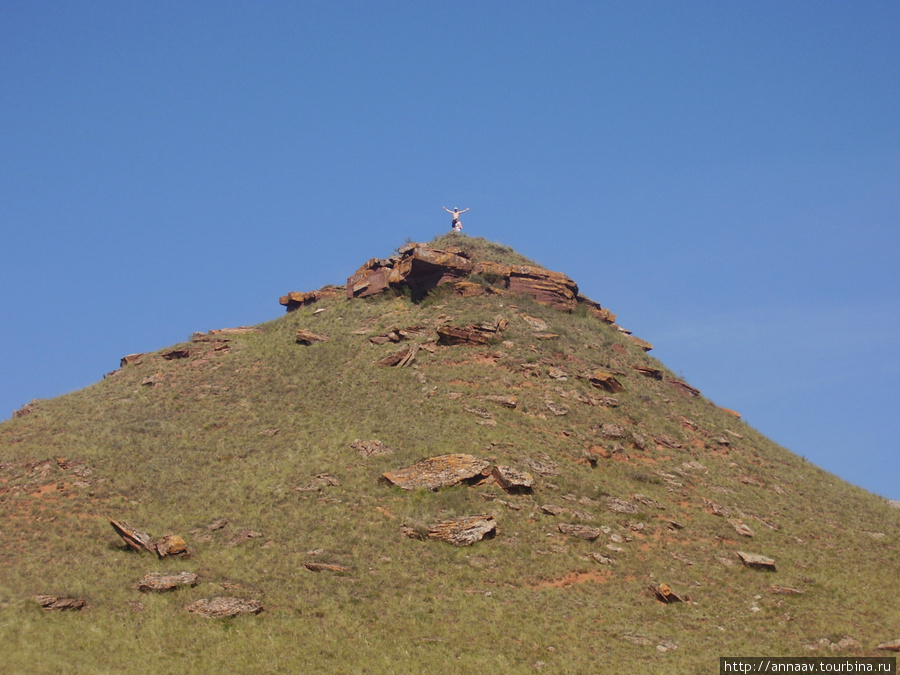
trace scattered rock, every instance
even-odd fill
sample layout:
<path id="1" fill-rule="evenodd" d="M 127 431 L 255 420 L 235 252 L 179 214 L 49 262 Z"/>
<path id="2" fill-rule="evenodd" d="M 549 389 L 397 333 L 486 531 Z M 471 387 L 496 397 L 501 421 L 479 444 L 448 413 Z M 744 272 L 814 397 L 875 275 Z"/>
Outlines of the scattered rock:
<path id="1" fill-rule="evenodd" d="M 540 332 L 545 332 L 549 330 L 549 325 L 544 321 L 538 318 L 523 314 L 522 316 L 523 320 L 527 323 L 532 330 Z"/>
<path id="2" fill-rule="evenodd" d="M 753 531 L 744 523 L 738 519 L 729 519 L 728 523 L 729 522 L 740 535 L 747 537 L 753 537 L 754 535 Z"/>
<path id="3" fill-rule="evenodd" d="M 178 348 L 161 353 L 161 357 L 166 360 L 184 359 L 190 357 L 190 350 L 186 348 Z"/>
<path id="4" fill-rule="evenodd" d="M 169 573 L 155 572 L 147 574 L 138 582 L 137 587 L 140 592 L 164 592 L 171 591 L 184 586 L 193 587 L 198 584 L 199 578 L 197 574 L 187 571 L 183 571 L 178 573 Z"/>
<path id="5" fill-rule="evenodd" d="M 628 339 L 634 344 L 646 352 L 646 351 L 650 351 L 654 348 L 652 344 L 633 335 L 627 335 Z"/>
<path id="6" fill-rule="evenodd" d="M 626 431 L 621 425 L 610 423 L 603 423 L 600 428 L 600 433 L 603 437 L 611 439 L 622 439 L 626 437 Z"/>
<path id="7" fill-rule="evenodd" d="M 639 507 L 635 504 L 626 500 L 615 497 L 607 497 L 605 501 L 607 508 L 615 513 L 630 514 L 634 514 L 640 512 Z"/>
<path id="8" fill-rule="evenodd" d="M 556 526 L 561 533 L 590 541 L 598 539 L 603 533 L 600 528 L 571 523 L 560 523 Z"/>
<path id="9" fill-rule="evenodd" d="M 34 399 L 33 401 L 27 404 L 13 412 L 13 418 L 21 418 L 31 414 L 36 410 L 37 406 L 37 399 Z"/>
<path id="10" fill-rule="evenodd" d="M 44 609 L 56 611 L 79 611 L 87 606 L 86 600 L 72 597 L 64 597 L 49 595 L 38 595 L 33 597 Z"/>
<path id="11" fill-rule="evenodd" d="M 490 461 L 479 459 L 467 454 L 447 454 L 419 461 L 410 467 L 390 472 L 383 473 L 383 478 L 392 484 L 407 490 L 421 488 L 433 490 L 443 487 L 449 487 L 465 482 L 481 479 L 489 474 Z"/>
<path id="12" fill-rule="evenodd" d="M 681 393 L 689 397 L 698 397 L 700 393 L 699 389 L 694 388 L 682 381 L 674 379 L 671 379 L 666 382 L 672 387 Z"/>
<path id="13" fill-rule="evenodd" d="M 591 552 L 590 557 L 598 563 L 602 565 L 611 565 L 615 563 L 614 559 L 601 553 L 597 552 Z"/>
<path id="14" fill-rule="evenodd" d="M 553 379 L 560 381 L 568 381 L 568 376 L 566 372 L 559 368 L 551 366 L 548 371 L 548 376 Z"/>
<path id="15" fill-rule="evenodd" d="M 109 520 L 110 524 L 116 532 L 131 549 L 138 552 L 147 552 L 156 553 L 156 550 L 151 543 L 149 535 L 134 528 L 124 521 Z"/>
<path id="16" fill-rule="evenodd" d="M 319 492 L 327 487 L 340 486 L 340 480 L 334 476 L 327 473 L 321 473 L 316 475 L 314 479 L 309 483 L 307 485 L 295 488 L 296 491 L 303 492 Z"/>
<path id="17" fill-rule="evenodd" d="M 759 554 L 755 554 L 738 551 L 735 553 L 744 565 L 752 568 L 772 571 L 776 571 L 775 560 Z"/>
<path id="18" fill-rule="evenodd" d="M 650 589 L 655 595 L 657 599 L 664 603 L 674 603 L 683 602 L 683 599 L 677 594 L 665 583 L 662 583 L 657 586 L 650 585 Z"/>
<path id="19" fill-rule="evenodd" d="M 555 416 L 564 416 L 568 414 L 569 410 L 567 407 L 560 405 L 548 400 L 544 402 L 546 406 Z"/>
<path id="20" fill-rule="evenodd" d="M 518 404 L 516 397 L 501 395 L 488 395 L 484 397 L 484 399 L 491 402 L 496 403 L 506 408 L 515 409 Z"/>
<path id="21" fill-rule="evenodd" d="M 399 350 L 378 361 L 377 365 L 389 367 L 405 367 L 409 366 L 415 361 L 419 348 L 418 344 L 413 343 L 405 346 Z"/>
<path id="22" fill-rule="evenodd" d="M 222 529 L 227 525 L 229 521 L 223 518 L 221 518 L 214 521 L 206 526 L 209 531 L 213 531 L 217 530 Z"/>
<path id="23" fill-rule="evenodd" d="M 263 537 L 262 533 L 251 530 L 243 530 L 237 534 L 234 538 L 227 543 L 227 546 L 231 547 L 239 545 L 249 540 Z"/>
<path id="24" fill-rule="evenodd" d="M 802 590 L 790 587 L 773 585 L 769 587 L 768 592 L 772 594 L 781 595 L 799 595 L 805 593 Z"/>
<path id="25" fill-rule="evenodd" d="M 316 562 L 307 562 L 303 565 L 309 570 L 315 572 L 320 572 L 325 571 L 343 573 L 351 571 L 350 567 L 337 564 L 333 564 Z"/>
<path id="26" fill-rule="evenodd" d="M 444 541 L 456 546 L 465 546 L 470 545 L 485 538 L 492 538 L 496 532 L 496 522 L 493 516 L 487 515 L 476 515 L 474 516 L 460 517 L 442 521 L 428 527 L 428 538 Z"/>
<path id="27" fill-rule="evenodd" d="M 541 461 L 529 458 L 521 459 L 521 462 L 542 476 L 556 476 L 560 474 L 560 471 L 558 467 L 555 463 L 548 460 Z"/>
<path id="28" fill-rule="evenodd" d="M 533 490 L 533 477 L 529 473 L 507 466 L 498 465 L 493 467 L 492 475 L 499 486 L 505 491 L 509 493 L 531 493 Z"/>
<path id="29" fill-rule="evenodd" d="M 634 364 L 630 367 L 640 374 L 646 377 L 661 381 L 663 378 L 663 371 L 647 366 Z"/>
<path id="30" fill-rule="evenodd" d="M 379 440 L 364 441 L 357 439 L 349 445 L 350 447 L 361 455 L 366 457 L 393 454 L 394 450 Z"/>
<path id="31" fill-rule="evenodd" d="M 900 638 L 889 641 L 877 645 L 876 649 L 880 650 L 884 650 L 896 652 L 900 652 Z"/>
<path id="32" fill-rule="evenodd" d="M 636 494 L 632 494 L 632 498 L 636 501 L 649 507 L 654 508 L 661 510 L 665 510 L 665 506 L 659 502 L 651 498 L 639 493 L 634 493 Z"/>
<path id="33" fill-rule="evenodd" d="M 189 557 L 190 553 L 184 540 L 179 536 L 175 534 L 167 534 L 152 545 L 159 558 L 180 556 Z"/>
<path id="34" fill-rule="evenodd" d="M 309 330 L 303 329 L 298 329 L 296 335 L 296 343 L 304 345 L 311 345 L 317 343 L 329 341 L 329 336 L 317 334 Z"/>
<path id="35" fill-rule="evenodd" d="M 288 312 L 294 311 L 300 308 L 314 303 L 322 299 L 336 297 L 340 288 L 328 285 L 319 290 L 304 293 L 298 292 L 291 292 L 279 299 L 280 304 L 284 305 Z"/>
<path id="36" fill-rule="evenodd" d="M 120 359 L 120 367 L 123 368 L 129 365 L 138 365 L 142 362 L 142 358 L 146 355 L 142 353 L 136 353 L 134 354 L 130 354 L 125 356 Z"/>
<path id="37" fill-rule="evenodd" d="M 456 327 L 449 325 L 442 326 L 437 329 L 438 339 L 438 344 L 449 345 L 483 346 L 498 338 L 508 325 L 508 320 L 498 317 L 495 321 L 461 327 Z"/>
<path id="38" fill-rule="evenodd" d="M 665 434 L 661 434 L 653 437 L 654 441 L 658 444 L 672 449 L 679 449 L 683 447 L 683 444 L 673 437 L 669 435 Z"/>
<path id="39" fill-rule="evenodd" d="M 590 376 L 589 381 L 591 385 L 597 388 L 603 389 L 611 393 L 623 392 L 625 388 L 612 374 L 598 370 L 597 370 Z"/>
<path id="40" fill-rule="evenodd" d="M 187 606 L 185 610 L 207 618 L 225 618 L 232 617 L 242 614 L 258 614 L 264 609 L 260 601 L 226 597 L 214 597 L 199 600 Z"/>

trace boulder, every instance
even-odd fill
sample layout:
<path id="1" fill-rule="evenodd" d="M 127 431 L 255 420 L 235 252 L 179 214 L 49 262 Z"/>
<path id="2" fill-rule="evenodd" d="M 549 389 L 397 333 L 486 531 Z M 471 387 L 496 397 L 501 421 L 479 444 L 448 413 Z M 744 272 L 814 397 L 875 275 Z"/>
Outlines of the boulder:
<path id="1" fill-rule="evenodd" d="M 184 540 L 179 536 L 175 534 L 168 534 L 152 545 L 154 550 L 160 558 L 172 556 L 180 556 L 189 557 L 190 553 Z"/>
<path id="2" fill-rule="evenodd" d="M 657 586 L 651 585 L 650 589 L 655 595 L 657 599 L 664 603 L 670 603 L 683 602 L 683 599 L 678 595 L 665 583 L 662 583 Z"/>
<path id="3" fill-rule="evenodd" d="M 399 261 L 395 264 L 389 275 L 389 281 L 392 285 L 409 287 L 414 297 L 422 297 L 430 290 L 444 283 L 459 281 L 472 272 L 474 265 L 470 260 L 457 254 L 460 251 L 446 250 L 442 251 L 423 246 L 417 245 L 411 248 L 404 249 Z"/>
<path id="4" fill-rule="evenodd" d="M 889 641 L 877 645 L 876 649 L 880 650 L 884 650 L 896 652 L 900 652 L 900 638 Z"/>
<path id="5" fill-rule="evenodd" d="M 755 569 L 759 569 L 771 571 L 776 571 L 775 560 L 759 554 L 755 554 L 738 551 L 735 553 L 744 565 Z"/>
<path id="6" fill-rule="evenodd" d="M 596 370 L 592 374 L 589 379 L 590 384 L 596 388 L 603 389 L 611 393 L 623 392 L 626 388 L 611 374 L 600 370 Z"/>
<path id="7" fill-rule="evenodd" d="M 138 582 L 137 587 L 140 592 L 164 592 L 171 591 L 184 586 L 193 587 L 198 584 L 199 578 L 197 574 L 187 571 L 183 571 L 178 573 L 169 573 L 155 572 L 147 574 Z"/>
<path id="8" fill-rule="evenodd" d="M 496 521 L 492 515 L 475 515 L 444 520 L 428 527 L 428 538 L 444 541 L 455 546 L 467 546 L 483 539 L 493 537 L 496 532 Z"/>
<path id="9" fill-rule="evenodd" d="M 420 488 L 434 490 L 443 487 L 449 487 L 464 482 L 479 480 L 487 475 L 490 464 L 489 460 L 479 459 L 467 454 L 448 454 L 422 460 L 409 467 L 395 471 L 383 473 L 383 478 L 390 483 L 403 489 L 410 490 Z"/>
<path id="10" fill-rule="evenodd" d="M 232 617 L 242 614 L 258 614 L 264 609 L 260 601 L 228 597 L 214 597 L 201 599 L 187 606 L 186 611 L 208 618 L 225 618 Z"/>
<path id="11" fill-rule="evenodd" d="M 56 611 L 79 611 L 87 606 L 86 600 L 72 597 L 64 597 L 49 595 L 38 595 L 33 597 L 44 609 Z"/>
<path id="12" fill-rule="evenodd" d="M 499 486 L 505 491 L 509 493 L 531 493 L 533 489 L 533 477 L 529 473 L 507 466 L 498 465 L 493 467 L 492 475 Z"/>
<path id="13" fill-rule="evenodd" d="M 347 279 L 346 290 L 346 295 L 348 299 L 369 297 L 383 292 L 390 287 L 390 277 L 392 269 L 393 260 L 370 259 L 351 276 Z"/>
<path id="14" fill-rule="evenodd" d="M 149 535 L 134 528 L 124 521 L 117 521 L 109 519 L 109 523 L 131 550 L 142 552 L 144 551 L 153 553 L 157 552 L 154 546 L 151 544 Z"/>
<path id="15" fill-rule="evenodd" d="M 559 523 L 557 527 L 560 533 L 591 541 L 598 539 L 603 533 L 600 528 L 571 523 Z"/>

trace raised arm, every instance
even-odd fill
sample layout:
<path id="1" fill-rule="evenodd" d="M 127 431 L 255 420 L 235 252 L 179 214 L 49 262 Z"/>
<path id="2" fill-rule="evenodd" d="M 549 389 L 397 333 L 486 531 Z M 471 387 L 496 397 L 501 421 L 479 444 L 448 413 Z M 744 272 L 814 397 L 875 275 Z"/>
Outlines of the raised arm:
<path id="1" fill-rule="evenodd" d="M 470 211 L 470 207 L 467 207 L 467 208 L 463 210 L 458 212 L 460 214 L 467 212 L 469 209 Z"/>
<path id="2" fill-rule="evenodd" d="M 445 206 L 442 207 L 442 208 L 449 213 L 454 213 L 450 210 Z"/>

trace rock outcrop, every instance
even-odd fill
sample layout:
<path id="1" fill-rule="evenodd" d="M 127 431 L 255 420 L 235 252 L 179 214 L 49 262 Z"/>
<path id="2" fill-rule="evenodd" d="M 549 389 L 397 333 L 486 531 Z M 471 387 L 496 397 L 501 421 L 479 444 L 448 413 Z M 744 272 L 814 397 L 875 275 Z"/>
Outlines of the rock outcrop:
<path id="1" fill-rule="evenodd" d="M 443 487 L 449 487 L 468 481 L 481 479 L 489 474 L 490 464 L 489 460 L 479 459 L 467 454 L 448 454 L 422 460 L 409 467 L 395 471 L 383 473 L 383 478 L 392 484 L 407 490 L 420 488 L 433 490 Z"/>
<path id="2" fill-rule="evenodd" d="M 450 519 L 433 524 L 428 529 L 428 538 L 444 541 L 455 546 L 468 546 L 487 537 L 493 536 L 496 531 L 496 522 L 493 516 L 487 515 L 476 515 Z"/>
<path id="3" fill-rule="evenodd" d="M 420 243 L 410 243 L 398 249 L 397 254 L 386 259 L 371 258 L 347 279 L 345 292 L 348 299 L 370 297 L 392 289 L 399 291 L 408 289 L 414 299 L 423 298 L 432 289 L 445 284 L 451 284 L 454 293 L 464 296 L 475 296 L 490 293 L 510 293 L 530 296 L 539 303 L 567 312 L 572 312 L 580 305 L 585 305 L 589 314 L 602 321 L 612 324 L 616 316 L 594 301 L 579 295 L 577 284 L 565 274 L 530 265 L 510 265 L 496 262 L 473 260 L 465 249 L 455 247 L 439 250 Z M 308 305 L 326 297 L 333 297 L 341 290 L 337 287 L 327 286 L 322 289 L 306 293 L 291 292 L 279 299 L 289 312 Z"/>

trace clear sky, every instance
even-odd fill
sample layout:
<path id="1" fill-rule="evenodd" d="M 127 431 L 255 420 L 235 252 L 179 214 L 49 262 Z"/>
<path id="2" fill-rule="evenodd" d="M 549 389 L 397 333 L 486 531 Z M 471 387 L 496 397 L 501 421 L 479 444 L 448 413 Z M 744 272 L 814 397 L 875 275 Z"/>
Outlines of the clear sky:
<path id="1" fill-rule="evenodd" d="M 900 395 L 900 4 L 896 0 L 832 1 L 437 1 L 51 2 L 0 0 L 0 420 L 34 398 L 54 397 L 96 382 L 128 353 L 156 350 L 188 339 L 193 331 L 256 323 L 280 316 L 279 295 L 342 282 L 367 258 L 386 256 L 407 240 L 424 241 L 450 228 L 443 206 L 472 209 L 463 220 L 466 233 L 502 243 L 577 281 L 583 293 L 617 312 L 620 323 L 656 346 L 653 354 L 719 405 L 734 409 L 767 436 L 846 480 L 889 498 L 900 499 Z"/>

